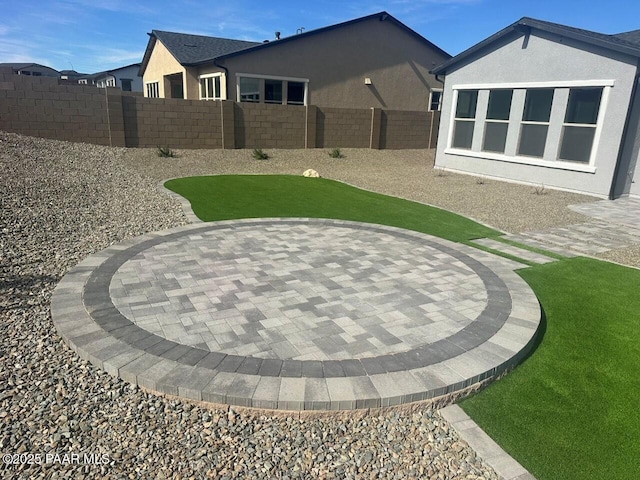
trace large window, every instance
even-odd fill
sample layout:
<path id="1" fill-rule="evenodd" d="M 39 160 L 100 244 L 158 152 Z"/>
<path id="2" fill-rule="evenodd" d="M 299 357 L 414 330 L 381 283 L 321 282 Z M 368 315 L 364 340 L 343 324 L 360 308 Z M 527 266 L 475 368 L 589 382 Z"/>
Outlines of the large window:
<path id="1" fill-rule="evenodd" d="M 571 88 L 563 126 L 563 130 L 559 158 L 565 160 L 585 163 L 589 162 L 594 139 L 602 92 L 602 88 Z"/>
<path id="2" fill-rule="evenodd" d="M 544 153 L 549 125 L 552 104 L 554 93 L 554 89 L 531 89 L 526 92 L 525 102 L 520 132 L 520 137 L 518 149 L 518 155 L 537 157 L 542 158 Z"/>
<path id="3" fill-rule="evenodd" d="M 452 92 L 454 101 L 450 115 L 449 135 L 446 153 L 456 155 L 592 173 L 596 172 L 595 155 L 603 131 L 607 126 L 604 121 L 609 96 L 615 80 L 598 79 L 600 80 L 506 83 L 453 85 Z"/>
<path id="4" fill-rule="evenodd" d="M 150 98 L 158 98 L 159 96 L 159 82 L 150 82 L 146 84 L 146 96 Z"/>
<path id="5" fill-rule="evenodd" d="M 221 74 L 213 74 L 211 75 L 204 75 L 200 76 L 200 100 L 221 100 Z"/>
<path id="6" fill-rule="evenodd" d="M 453 147 L 467 149 L 471 149 L 472 145 L 474 127 L 475 123 L 476 109 L 477 104 L 478 90 L 462 90 L 458 92 L 455 118 L 455 122 L 453 140 Z"/>
<path id="7" fill-rule="evenodd" d="M 243 74 L 238 74 L 238 90 L 237 99 L 241 102 L 252 102 L 257 103 L 261 102 L 274 104 L 306 105 L 308 81 L 301 79 L 291 79 L 284 77 L 254 76 Z"/>
<path id="8" fill-rule="evenodd" d="M 486 118 L 484 135 L 483 148 L 484 151 L 503 153 L 505 149 L 513 91 L 514 90 L 491 90 L 489 94 L 489 100 Z"/>

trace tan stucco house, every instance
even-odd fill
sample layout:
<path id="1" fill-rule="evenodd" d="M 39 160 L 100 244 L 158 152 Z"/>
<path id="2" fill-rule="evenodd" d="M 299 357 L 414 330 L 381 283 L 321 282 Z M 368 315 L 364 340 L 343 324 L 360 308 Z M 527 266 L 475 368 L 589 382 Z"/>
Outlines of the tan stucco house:
<path id="1" fill-rule="evenodd" d="M 144 95 L 148 97 L 198 99 L 353 108 L 380 108 L 402 110 L 439 110 L 442 86 L 429 71 L 438 65 L 448 60 L 451 56 L 387 13 L 382 12 L 342 23 L 262 43 L 168 32 L 155 30 L 151 32 L 140 70 L 144 86 Z"/>

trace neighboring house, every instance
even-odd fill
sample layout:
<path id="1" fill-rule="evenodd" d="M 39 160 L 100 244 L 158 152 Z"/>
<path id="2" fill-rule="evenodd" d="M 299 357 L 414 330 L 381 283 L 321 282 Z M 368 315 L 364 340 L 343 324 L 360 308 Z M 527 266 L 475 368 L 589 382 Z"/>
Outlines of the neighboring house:
<path id="1" fill-rule="evenodd" d="M 95 85 L 100 88 L 111 87 L 115 87 L 119 88 L 123 91 L 136 92 L 142 92 L 142 78 L 138 75 L 141 63 L 135 63 L 126 66 L 81 77 L 78 79 L 78 83 L 82 84 Z"/>
<path id="2" fill-rule="evenodd" d="M 279 39 L 260 43 L 159 31 L 155 30 L 151 33 L 140 71 L 144 81 L 144 94 L 148 97 L 178 98 L 212 100 L 226 99 L 247 102 L 362 108 L 374 107 L 403 110 L 418 110 L 439 109 L 442 86 L 428 71 L 450 58 L 448 54 L 385 12 Z"/>
<path id="3" fill-rule="evenodd" d="M 72 82 L 86 76 L 87 74 L 76 72 L 78 71 L 72 70 L 63 70 L 59 72 L 60 74 L 60 78 L 63 80 L 67 80 Z"/>
<path id="4" fill-rule="evenodd" d="M 435 165 L 446 169 L 613 198 L 623 195 L 640 195 L 640 95 L 637 95 L 640 59 L 640 30 L 613 35 L 602 34 L 528 18 L 523 18 L 432 70 L 438 77 L 445 78 L 442 109 Z"/>
<path id="5" fill-rule="evenodd" d="M 37 76 L 56 77 L 60 78 L 60 72 L 50 67 L 34 63 L 0 63 L 0 67 L 7 67 L 12 68 L 13 72 L 18 75 Z"/>

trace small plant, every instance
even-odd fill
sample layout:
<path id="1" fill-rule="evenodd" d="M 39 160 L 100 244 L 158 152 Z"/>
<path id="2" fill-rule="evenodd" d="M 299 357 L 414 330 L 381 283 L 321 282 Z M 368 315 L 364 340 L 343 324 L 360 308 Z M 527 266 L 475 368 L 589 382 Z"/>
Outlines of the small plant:
<path id="1" fill-rule="evenodd" d="M 174 157 L 176 156 L 174 151 L 167 146 L 157 146 L 157 154 L 159 157 L 163 157 L 165 158 L 170 157 Z"/>
<path id="2" fill-rule="evenodd" d="M 481 177 L 476 177 L 476 184 L 479 185 L 484 185 L 486 182 L 486 178 L 483 176 L 479 176 Z"/>
<path id="3" fill-rule="evenodd" d="M 445 170 L 443 168 L 434 166 L 435 176 L 438 177 L 444 177 L 446 174 Z"/>
<path id="4" fill-rule="evenodd" d="M 344 158 L 339 148 L 334 148 L 327 154 L 332 158 Z"/>
<path id="5" fill-rule="evenodd" d="M 548 193 L 543 183 L 540 185 L 535 187 L 533 193 L 537 195 L 544 195 Z"/>
<path id="6" fill-rule="evenodd" d="M 261 149 L 257 148 L 253 150 L 252 157 L 257 160 L 265 160 L 269 158 L 269 157 L 270 156 Z"/>

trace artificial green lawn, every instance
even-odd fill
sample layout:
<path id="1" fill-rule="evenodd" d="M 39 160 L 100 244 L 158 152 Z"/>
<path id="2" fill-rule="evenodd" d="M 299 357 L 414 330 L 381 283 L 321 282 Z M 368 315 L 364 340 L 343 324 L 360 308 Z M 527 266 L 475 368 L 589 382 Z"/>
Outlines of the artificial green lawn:
<path id="1" fill-rule="evenodd" d="M 283 175 L 225 175 L 221 176 L 189 177 L 171 180 L 165 183 L 166 187 L 188 199 L 195 214 L 204 221 L 222 220 L 239 218 L 292 217 L 335 218 L 401 227 L 430 234 L 457 242 L 465 242 L 475 238 L 494 237 L 501 233 L 461 216 L 442 210 L 406 200 L 366 191 L 331 180 Z"/>
<path id="2" fill-rule="evenodd" d="M 537 294 L 546 316 L 546 331 L 543 340 L 532 356 L 514 371 L 479 394 L 461 402 L 461 407 L 496 441 L 540 480 L 581 479 L 625 479 L 640 478 L 640 271 L 586 258 L 577 258 L 523 269 L 518 272 Z"/>
<path id="3" fill-rule="evenodd" d="M 546 331 L 540 345 L 526 361 L 507 376 L 460 404 L 471 417 L 506 450 L 541 480 L 580 479 L 628 479 L 640 477 L 640 271 L 586 258 L 573 258 L 517 271 L 537 294 L 546 315 Z M 275 217 L 326 217 L 385 224 L 419 231 L 462 243 L 481 237 L 494 237 L 500 233 L 460 216 L 420 204 L 361 190 L 334 181 L 288 176 L 214 176 L 171 180 L 164 185 L 189 199 L 195 214 L 205 221 L 239 218 Z"/>

